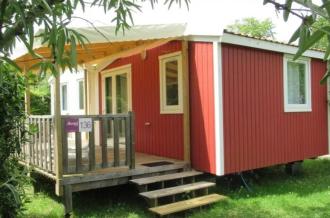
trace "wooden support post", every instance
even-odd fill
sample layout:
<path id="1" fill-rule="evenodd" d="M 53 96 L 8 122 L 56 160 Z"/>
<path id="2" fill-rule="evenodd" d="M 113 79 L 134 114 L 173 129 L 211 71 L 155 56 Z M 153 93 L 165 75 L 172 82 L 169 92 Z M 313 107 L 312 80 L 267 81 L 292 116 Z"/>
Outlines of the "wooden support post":
<path id="1" fill-rule="evenodd" d="M 23 71 L 25 78 L 25 112 L 28 117 L 31 113 L 30 102 L 30 88 L 29 81 L 26 70 L 26 68 L 24 65 Z M 28 167 L 29 167 L 32 161 L 32 150 L 31 146 L 33 145 L 30 141 L 31 140 L 31 136 L 29 135 L 29 142 L 27 143 L 29 155 L 28 163 Z M 30 122 L 28 122 L 27 128 L 29 128 L 29 126 Z M 28 121 L 30 121 L 30 118 L 28 118 Z M 26 156 L 25 159 L 26 161 Z"/>
<path id="2" fill-rule="evenodd" d="M 182 73 L 183 79 L 182 77 L 183 83 L 183 122 L 184 142 L 184 161 L 188 163 L 190 163 L 191 162 L 190 157 L 190 115 L 189 110 L 190 112 L 189 95 L 189 68 L 188 45 L 188 41 L 184 40 L 182 42 Z"/>
<path id="3" fill-rule="evenodd" d="M 65 185 L 64 188 L 64 197 L 63 195 L 64 199 L 65 213 L 66 216 L 70 214 L 71 213 L 73 208 L 72 205 L 72 189 L 71 185 Z"/>
<path id="4" fill-rule="evenodd" d="M 55 77 L 54 90 L 54 135 L 55 157 L 55 161 L 56 183 L 56 194 L 60 196 L 62 196 L 63 192 L 61 184 L 62 179 L 63 175 L 63 171 L 62 150 L 62 146 L 61 117 L 61 112 L 60 91 L 60 73 L 58 70 L 58 74 L 53 77 Z"/>

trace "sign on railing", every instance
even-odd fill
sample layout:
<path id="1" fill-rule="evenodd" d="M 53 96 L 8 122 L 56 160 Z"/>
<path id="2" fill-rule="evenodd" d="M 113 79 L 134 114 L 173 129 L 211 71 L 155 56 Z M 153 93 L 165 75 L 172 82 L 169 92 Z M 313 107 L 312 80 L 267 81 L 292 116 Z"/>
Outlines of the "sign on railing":
<path id="1" fill-rule="evenodd" d="M 92 118 L 66 118 L 64 122 L 65 122 L 64 131 L 67 132 L 91 132 L 93 127 Z"/>

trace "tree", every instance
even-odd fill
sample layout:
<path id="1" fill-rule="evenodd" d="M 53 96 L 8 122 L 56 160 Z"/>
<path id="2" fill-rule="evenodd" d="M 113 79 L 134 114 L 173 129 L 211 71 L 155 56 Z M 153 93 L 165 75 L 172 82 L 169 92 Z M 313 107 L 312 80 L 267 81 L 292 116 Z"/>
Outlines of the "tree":
<path id="1" fill-rule="evenodd" d="M 286 0 L 285 3 L 280 3 L 280 1 L 274 0 L 264 0 L 264 4 L 273 4 L 278 11 L 283 11 L 283 18 L 286 22 L 291 14 L 292 15 L 300 18 L 302 22 L 301 24 L 291 37 L 289 43 L 294 42 L 298 40 L 298 50 L 294 57 L 294 60 L 298 58 L 307 50 L 314 47 L 319 45 L 325 37 L 327 42 L 325 49 L 324 61 L 327 61 L 327 71 L 324 76 L 320 82 L 323 83 L 326 81 L 330 74 L 330 8 L 330 1 L 326 0 L 322 0 L 322 4 L 320 5 L 315 4 L 310 0 Z M 320 19 L 319 23 L 316 22 Z"/>
<path id="2" fill-rule="evenodd" d="M 274 39 L 275 32 L 274 31 L 275 26 L 271 20 L 270 19 L 260 20 L 260 21 L 257 19 L 253 17 L 249 17 L 241 20 L 236 20 L 234 24 L 227 26 L 227 29 L 233 32 L 245 34 L 253 37 L 264 38 L 270 38 Z"/>

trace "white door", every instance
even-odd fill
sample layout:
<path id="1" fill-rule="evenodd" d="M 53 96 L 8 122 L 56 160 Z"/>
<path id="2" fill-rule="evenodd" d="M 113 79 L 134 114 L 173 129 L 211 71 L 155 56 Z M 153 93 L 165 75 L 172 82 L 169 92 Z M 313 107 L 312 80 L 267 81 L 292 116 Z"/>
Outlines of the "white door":
<path id="1" fill-rule="evenodd" d="M 102 77 L 103 94 L 102 101 L 102 110 L 103 114 L 115 114 L 126 113 L 131 110 L 131 69 L 130 65 L 122 67 L 113 69 L 103 72 Z"/>
<path id="2" fill-rule="evenodd" d="M 112 69 L 108 71 L 103 72 L 102 77 L 103 96 L 102 97 L 102 110 L 103 114 L 117 114 L 126 113 L 131 110 L 131 67 L 126 65 L 126 66 L 118 68 Z M 119 133 L 120 137 L 124 137 L 125 126 L 124 122 L 119 122 L 119 129 L 120 127 Z M 109 123 L 108 133 L 108 137 L 112 138 L 113 134 L 113 126 Z"/>

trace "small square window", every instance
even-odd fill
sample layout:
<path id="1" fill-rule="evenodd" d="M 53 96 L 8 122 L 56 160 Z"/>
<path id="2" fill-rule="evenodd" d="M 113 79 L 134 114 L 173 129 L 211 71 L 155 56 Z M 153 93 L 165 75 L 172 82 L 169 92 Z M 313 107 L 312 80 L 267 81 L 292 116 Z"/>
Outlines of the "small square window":
<path id="1" fill-rule="evenodd" d="M 285 112 L 298 112 L 311 111 L 311 90 L 310 63 L 309 59 L 301 59 L 293 61 L 291 56 L 285 56 L 284 59 L 284 101 L 284 108 Z"/>
<path id="2" fill-rule="evenodd" d="M 165 55 L 159 57 L 160 63 L 160 101 L 161 113 L 169 114 L 174 113 L 182 113 L 182 58 L 180 52 L 176 52 L 171 54 Z"/>

